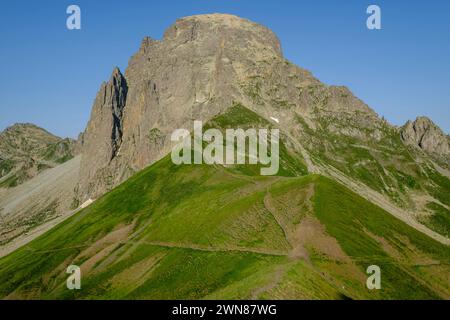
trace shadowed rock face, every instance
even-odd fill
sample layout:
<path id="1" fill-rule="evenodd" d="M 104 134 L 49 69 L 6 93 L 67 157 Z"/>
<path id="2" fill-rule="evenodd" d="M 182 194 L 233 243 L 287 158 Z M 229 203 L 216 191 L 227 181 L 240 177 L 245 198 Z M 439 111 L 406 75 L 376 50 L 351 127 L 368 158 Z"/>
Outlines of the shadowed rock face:
<path id="1" fill-rule="evenodd" d="M 403 141 L 407 144 L 418 147 L 430 155 L 441 158 L 450 157 L 450 139 L 446 134 L 427 117 L 419 117 L 414 121 L 409 121 L 401 128 L 401 136 Z"/>

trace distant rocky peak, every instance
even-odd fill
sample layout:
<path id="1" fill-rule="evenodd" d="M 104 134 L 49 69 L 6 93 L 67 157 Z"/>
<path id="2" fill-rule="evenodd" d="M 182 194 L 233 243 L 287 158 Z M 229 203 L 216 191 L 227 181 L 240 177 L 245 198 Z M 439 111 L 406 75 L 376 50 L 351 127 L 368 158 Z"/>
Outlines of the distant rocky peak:
<path id="1" fill-rule="evenodd" d="M 69 138 L 63 139 L 54 135 L 42 128 L 30 123 L 17 123 L 0 132 L 0 188 L 5 187 L 14 187 L 31 178 L 42 171 L 60 164 L 72 158 L 78 152 L 75 141 Z"/>
<path id="2" fill-rule="evenodd" d="M 406 144 L 413 145 L 421 149 L 426 153 L 439 156 L 450 156 L 450 148 L 449 137 L 429 118 L 422 116 L 413 121 L 408 121 L 401 129 L 401 138 Z"/>
<path id="3" fill-rule="evenodd" d="M 4 133 L 14 133 L 35 132 L 39 132 L 47 135 L 51 137 L 58 138 L 44 129 L 34 124 L 30 123 L 16 123 L 4 129 Z"/>

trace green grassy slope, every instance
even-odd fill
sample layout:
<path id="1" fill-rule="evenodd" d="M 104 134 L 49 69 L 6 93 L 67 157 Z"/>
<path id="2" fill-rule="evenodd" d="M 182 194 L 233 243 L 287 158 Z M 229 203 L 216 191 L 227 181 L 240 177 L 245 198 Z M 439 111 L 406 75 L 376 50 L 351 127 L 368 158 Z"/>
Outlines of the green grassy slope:
<path id="1" fill-rule="evenodd" d="M 303 146 L 307 149 L 315 163 L 334 167 L 349 177 L 384 195 L 397 205 L 409 211 L 417 213 L 420 221 L 435 231 L 445 236 L 450 234 L 448 222 L 450 218 L 450 179 L 438 172 L 431 161 L 415 148 L 407 146 L 402 142 L 398 130 L 382 122 L 376 127 L 372 128 L 365 123 L 359 125 L 354 119 L 354 115 L 339 114 L 335 115 L 322 111 L 316 111 L 316 121 L 320 124 L 314 129 L 310 128 L 303 118 L 299 116 L 297 118 L 301 131 L 299 138 Z"/>
<path id="2" fill-rule="evenodd" d="M 313 163 L 323 172 L 331 168 L 381 194 L 387 199 L 406 210 L 421 223 L 444 236 L 449 236 L 450 202 L 450 180 L 441 170 L 437 170 L 433 162 L 437 163 L 444 169 L 450 167 L 448 161 L 437 158 L 412 146 L 407 146 L 401 138 L 401 129 L 393 126 L 377 116 L 370 108 L 357 98 L 346 87 L 327 86 L 316 79 L 309 73 L 290 64 L 283 59 L 272 61 L 257 61 L 246 70 L 246 76 L 241 83 L 241 88 L 248 101 L 252 101 L 254 110 L 267 110 L 280 116 L 282 129 L 299 142 L 309 155 Z"/>
<path id="3" fill-rule="evenodd" d="M 252 177 L 219 167 L 203 165 L 175 166 L 167 157 L 136 175 L 77 214 L 28 245 L 0 260 L 0 296 L 12 298 L 129 298 L 133 299 L 212 298 L 330 298 L 449 298 L 448 278 L 450 250 L 414 230 L 345 188 L 326 178 L 314 175 L 296 178 L 282 177 Z M 382 272 L 382 290 L 371 292 L 365 288 L 365 269 L 372 264 L 380 265 Z M 82 289 L 74 291 L 66 289 L 66 267 L 72 263 L 82 267 Z M 314 233 L 314 237 L 293 242 L 295 231 Z M 300 242 L 304 254 L 292 254 Z M 311 221 L 305 229 L 304 221 Z"/>
<path id="4" fill-rule="evenodd" d="M 242 166 L 174 165 L 168 156 L 137 174 L 86 208 L 32 242 L 0 260 L 0 298 L 49 299 L 256 299 L 414 299 L 449 298 L 450 249 L 418 232 L 334 181 L 318 175 L 308 175 L 302 159 L 288 151 L 286 138 L 282 138 L 280 153 L 282 160 L 279 176 L 260 176 L 258 166 Z M 220 128 L 266 125 L 260 117 L 237 104 L 226 114 L 218 117 L 209 125 Z M 66 267 L 72 264 L 80 266 L 82 271 L 82 289 L 73 291 L 66 289 Z M 382 274 L 382 290 L 369 291 L 366 287 L 366 267 L 374 264 L 380 266 Z"/>
<path id="5" fill-rule="evenodd" d="M 225 137 L 224 129 L 234 129 L 239 128 L 245 130 L 251 128 L 259 129 L 258 128 L 270 129 L 274 128 L 271 123 L 257 114 L 238 103 L 236 103 L 227 110 L 225 114 L 219 115 L 207 123 L 204 129 L 213 128 L 220 129 Z M 278 175 L 283 176 L 300 176 L 308 173 L 307 167 L 303 158 L 299 155 L 290 151 L 288 146 L 290 142 L 280 129 L 280 140 L 279 147 L 280 165 Z M 249 175 L 260 175 L 260 164 L 251 166 L 243 165 L 234 166 L 233 170 L 237 172 Z"/>

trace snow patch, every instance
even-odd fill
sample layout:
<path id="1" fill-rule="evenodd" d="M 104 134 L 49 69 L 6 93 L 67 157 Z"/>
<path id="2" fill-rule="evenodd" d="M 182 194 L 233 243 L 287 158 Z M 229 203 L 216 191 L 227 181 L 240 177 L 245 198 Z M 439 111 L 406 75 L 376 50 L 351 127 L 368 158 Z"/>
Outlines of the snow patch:
<path id="1" fill-rule="evenodd" d="M 271 119 L 277 123 L 279 123 L 279 119 L 271 116 L 270 119 Z"/>

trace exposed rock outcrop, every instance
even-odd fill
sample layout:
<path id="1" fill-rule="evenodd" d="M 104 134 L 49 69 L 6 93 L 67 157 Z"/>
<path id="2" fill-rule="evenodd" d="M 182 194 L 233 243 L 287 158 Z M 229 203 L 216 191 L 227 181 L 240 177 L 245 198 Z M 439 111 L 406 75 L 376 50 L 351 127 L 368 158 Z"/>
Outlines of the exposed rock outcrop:
<path id="1" fill-rule="evenodd" d="M 440 158 L 450 158 L 450 138 L 437 126 L 427 117 L 418 117 L 416 120 L 407 122 L 401 129 L 401 136 L 403 141 L 407 144 L 415 146 L 419 148 L 428 154 Z"/>

